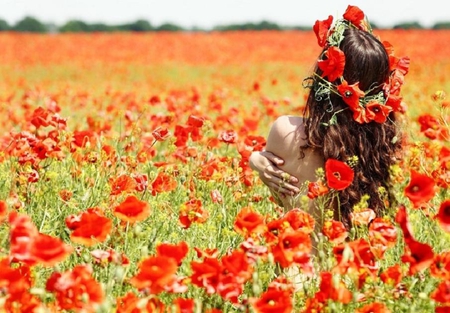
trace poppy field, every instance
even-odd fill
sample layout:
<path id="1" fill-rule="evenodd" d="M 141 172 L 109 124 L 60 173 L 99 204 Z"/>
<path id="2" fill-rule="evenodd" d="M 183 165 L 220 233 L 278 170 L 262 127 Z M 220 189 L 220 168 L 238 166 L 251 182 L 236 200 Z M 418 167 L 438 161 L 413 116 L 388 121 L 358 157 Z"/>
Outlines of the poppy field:
<path id="1" fill-rule="evenodd" d="M 321 205 L 334 189 L 327 188 L 324 170 L 317 173 L 320 184 L 304 186 L 300 207 L 284 213 L 247 163 L 251 152 L 263 149 L 270 125 L 281 114 L 301 115 L 307 92 L 301 84 L 311 72 L 320 50 L 313 31 L 185 33 L 0 34 L 0 312 L 258 312 L 450 312 L 450 116 L 450 60 L 449 31 L 413 30 L 378 30 L 374 33 L 395 46 L 395 57 L 408 56 L 411 62 L 402 92 L 406 112 L 402 121 L 404 149 L 402 161 L 391 169 L 396 203 L 381 217 L 375 217 L 364 196 L 353 211 L 351 231 L 324 213 L 323 230 L 314 233 L 315 220 L 305 211 L 311 200 Z M 317 242 L 318 252 L 313 254 L 312 242 Z"/>

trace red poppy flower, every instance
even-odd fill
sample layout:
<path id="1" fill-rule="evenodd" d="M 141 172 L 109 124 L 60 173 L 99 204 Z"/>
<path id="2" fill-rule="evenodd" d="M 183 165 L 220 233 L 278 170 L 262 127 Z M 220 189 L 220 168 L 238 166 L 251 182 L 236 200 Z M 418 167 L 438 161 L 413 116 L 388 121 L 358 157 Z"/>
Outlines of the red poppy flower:
<path id="1" fill-rule="evenodd" d="M 336 279 L 333 279 L 333 274 L 330 272 L 320 272 L 321 279 L 320 286 L 320 290 L 316 293 L 315 298 L 320 302 L 327 302 L 328 299 L 339 302 L 345 304 L 350 303 L 353 297 L 353 295 L 347 288 L 341 280 L 336 281 Z"/>
<path id="2" fill-rule="evenodd" d="M 394 266 L 389 267 L 380 274 L 381 279 L 385 284 L 389 284 L 393 286 L 397 286 L 401 281 L 403 277 L 402 269 L 400 265 L 398 264 L 392 265 Z"/>
<path id="3" fill-rule="evenodd" d="M 179 220 L 181 224 L 184 228 L 189 228 L 192 223 L 204 223 L 208 219 L 209 215 L 208 211 L 203 208 L 201 200 L 197 199 L 192 199 L 181 205 L 179 216 Z"/>
<path id="4" fill-rule="evenodd" d="M 441 168 L 446 170 L 450 170 L 450 149 L 444 146 L 442 146 L 440 151 L 439 154 L 439 160 L 441 163 Z"/>
<path id="5" fill-rule="evenodd" d="M 137 296 L 134 292 L 130 291 L 123 296 L 121 296 L 116 298 L 116 307 L 117 313 L 136 312 L 134 311 L 139 312 L 138 304 L 141 299 L 141 298 Z"/>
<path id="6" fill-rule="evenodd" d="M 332 24 L 333 20 L 333 16 L 329 15 L 328 19 L 321 21 L 317 20 L 314 25 L 313 28 L 315 34 L 317 38 L 318 45 L 321 47 L 324 47 L 326 43 L 328 32 Z"/>
<path id="7" fill-rule="evenodd" d="M 82 131 L 74 131 L 73 134 L 73 142 L 75 146 L 83 148 L 89 145 L 90 147 L 94 147 L 97 142 L 97 134 L 90 130 L 86 130 Z"/>
<path id="8" fill-rule="evenodd" d="M 253 239 L 252 238 L 248 238 L 243 242 L 241 243 L 239 247 L 243 250 L 252 264 L 256 263 L 257 260 L 266 258 L 268 253 L 268 249 L 266 245 L 257 245 Z"/>
<path id="9" fill-rule="evenodd" d="M 7 257 L 3 259 L 0 259 L 0 287 L 4 295 L 2 301 L 2 312 L 34 312 L 39 311 L 40 302 L 35 299 L 30 295 L 29 291 L 32 286 L 31 274 L 30 267 L 26 265 L 21 265 L 20 267 L 12 266 L 10 261 Z"/>
<path id="10" fill-rule="evenodd" d="M 127 197 L 120 205 L 116 206 L 113 210 L 113 214 L 123 221 L 127 222 L 132 223 L 145 220 L 150 214 L 150 206 L 146 201 L 141 201 L 133 195 Z"/>
<path id="11" fill-rule="evenodd" d="M 14 211 L 9 215 L 10 231 L 10 252 L 11 258 L 15 261 L 20 261 L 30 265 L 33 265 L 39 263 L 45 266 L 52 266 L 63 260 L 72 252 L 72 248 L 59 239 L 45 234 L 39 233 L 36 227 L 29 216 L 23 214 L 19 214 Z"/>
<path id="12" fill-rule="evenodd" d="M 173 301 L 175 312 L 180 313 L 194 313 L 195 306 L 195 302 L 194 299 L 178 298 Z"/>
<path id="13" fill-rule="evenodd" d="M 10 255 L 14 261 L 20 261 L 30 265 L 37 263 L 35 259 L 31 253 L 31 249 L 33 245 L 34 240 L 39 234 L 37 227 L 34 224 L 29 216 L 25 214 L 19 214 L 15 211 L 13 211 L 9 214 L 10 234 Z"/>
<path id="14" fill-rule="evenodd" d="M 372 302 L 374 303 L 367 304 L 360 308 L 355 311 L 355 313 L 391 313 L 391 310 L 388 309 L 385 304 L 377 302 Z"/>
<path id="15" fill-rule="evenodd" d="M 446 200 L 441 203 L 437 216 L 436 214 L 437 219 L 441 228 L 445 230 L 446 232 L 450 232 L 450 200 Z"/>
<path id="16" fill-rule="evenodd" d="M 223 203 L 223 198 L 220 192 L 216 189 L 210 192 L 211 199 L 213 203 L 219 203 L 219 204 Z"/>
<path id="17" fill-rule="evenodd" d="M 112 229 L 112 221 L 108 218 L 103 215 L 98 208 L 90 208 L 83 212 L 77 216 L 71 215 L 66 218 L 66 224 L 69 229 L 74 230 L 70 236 L 73 242 L 87 246 L 91 246 L 105 241 L 110 233 Z"/>
<path id="18" fill-rule="evenodd" d="M 217 248 L 209 248 L 203 249 L 203 250 L 197 247 L 194 247 L 194 249 L 198 258 L 217 258 L 219 254 L 219 252 Z"/>
<path id="19" fill-rule="evenodd" d="M 322 231 L 324 235 L 328 238 L 331 243 L 335 244 L 339 244 L 345 241 L 345 240 L 348 236 L 348 233 L 343 223 L 339 221 L 333 220 L 328 220 L 324 222 Z"/>
<path id="20" fill-rule="evenodd" d="M 367 110 L 372 113 L 371 114 L 371 119 L 376 122 L 381 124 L 385 122 L 386 122 L 388 116 L 391 111 L 392 113 L 392 108 L 386 105 L 383 105 L 376 101 L 372 101 L 367 104 L 366 105 L 366 110 Z"/>
<path id="21" fill-rule="evenodd" d="M 214 158 L 206 162 L 201 166 L 201 170 L 199 174 L 199 178 L 208 181 L 212 179 L 214 174 L 217 172 L 219 172 L 219 161 L 216 159 Z"/>
<path id="22" fill-rule="evenodd" d="M 153 182 L 152 183 L 152 195 L 156 195 L 157 193 L 168 192 L 176 189 L 178 184 L 177 183 L 173 176 L 168 174 L 164 172 L 159 172 L 157 176 Z"/>
<path id="23" fill-rule="evenodd" d="M 417 120 L 419 122 L 420 126 L 420 131 L 423 132 L 430 128 L 435 130 L 439 128 L 440 126 L 440 122 L 438 118 L 430 114 L 423 114 L 419 116 Z"/>
<path id="24" fill-rule="evenodd" d="M 368 123 L 372 121 L 374 117 L 374 113 L 370 111 L 363 107 L 357 107 L 353 112 L 353 120 L 359 123 L 360 124 Z"/>
<path id="25" fill-rule="evenodd" d="M 398 112 L 402 113 L 406 112 L 406 109 L 402 102 L 403 98 L 399 96 L 391 95 L 389 95 L 388 99 L 387 97 L 386 106 L 387 106 L 391 107 L 394 112 Z"/>
<path id="26" fill-rule="evenodd" d="M 405 194 L 413 204 L 416 209 L 433 198 L 435 194 L 435 184 L 433 179 L 424 174 L 421 174 L 411 169 L 411 177 L 410 181 L 408 185 L 405 189 Z"/>
<path id="27" fill-rule="evenodd" d="M 315 224 L 315 220 L 312 216 L 312 215 L 300 209 L 296 208 L 294 208 L 286 213 L 282 218 L 283 222 L 287 222 L 293 230 L 300 230 L 308 234 L 313 233 Z"/>
<path id="28" fill-rule="evenodd" d="M 310 235 L 302 231 L 288 230 L 279 235 L 279 240 L 277 245 L 272 248 L 272 253 L 276 262 L 277 262 L 284 268 L 288 267 L 295 263 L 304 263 L 309 261 L 309 255 L 312 249 L 312 245 Z"/>
<path id="29" fill-rule="evenodd" d="M 92 270 L 90 267 L 82 265 L 78 265 L 73 268 L 73 270 L 62 273 L 54 272 L 47 281 L 46 286 L 47 290 L 55 294 L 57 304 L 61 310 L 82 311 L 93 312 L 97 310 L 99 305 L 104 301 L 104 293 L 102 287 L 96 280 L 92 278 Z"/>
<path id="30" fill-rule="evenodd" d="M 116 251 L 112 249 L 108 249 L 107 251 L 99 249 L 95 249 L 90 252 L 90 253 L 93 257 L 95 262 L 100 264 L 112 262 L 119 265 L 129 265 L 130 262 L 127 256 L 123 253 L 120 254 L 116 252 Z"/>
<path id="31" fill-rule="evenodd" d="M 135 174 L 132 176 L 136 183 L 135 191 L 141 192 L 147 189 L 148 185 L 148 176 L 145 174 Z"/>
<path id="32" fill-rule="evenodd" d="M 348 5 L 346 11 L 343 15 L 344 19 L 345 19 L 349 21 L 356 26 L 361 29 L 365 30 L 367 29 L 363 26 L 364 16 L 365 18 L 364 12 L 360 10 L 357 6 Z"/>
<path id="33" fill-rule="evenodd" d="M 325 164 L 325 173 L 327 181 L 328 186 L 333 189 L 338 190 L 343 190 L 347 188 L 347 187 L 351 185 L 354 177 L 354 171 L 345 163 L 335 159 L 328 159 Z"/>
<path id="34" fill-rule="evenodd" d="M 422 271 L 428 268 L 433 263 L 434 255 L 433 251 L 431 246 L 425 243 L 419 242 L 413 239 L 410 240 L 404 242 L 406 243 L 404 256 L 403 254 L 402 258 L 402 262 L 410 264 L 409 274 L 413 275 L 418 272 Z"/>
<path id="35" fill-rule="evenodd" d="M 443 306 L 439 306 L 435 307 L 435 313 L 446 313 L 450 312 L 450 305 L 445 305 Z"/>
<path id="36" fill-rule="evenodd" d="M 391 74 L 390 79 L 389 91 L 389 95 L 395 96 L 399 96 L 400 94 L 401 88 L 404 83 L 404 76 L 401 72 L 396 70 Z"/>
<path id="37" fill-rule="evenodd" d="M 448 252 L 444 252 L 435 255 L 433 262 L 430 267 L 430 272 L 431 276 L 444 280 L 449 280 L 450 278 L 450 251 L 446 251 Z"/>
<path id="38" fill-rule="evenodd" d="M 8 208 L 8 207 L 5 201 L 0 201 L 0 223 L 6 219 L 7 218 Z"/>
<path id="39" fill-rule="evenodd" d="M 177 263 L 179 267 L 180 266 L 183 259 L 187 254 L 189 249 L 187 243 L 184 241 L 182 241 L 178 244 L 174 244 L 164 243 L 158 244 L 156 248 L 157 254 L 159 256 L 163 256 L 170 257 L 176 260 Z"/>
<path id="40" fill-rule="evenodd" d="M 160 127 L 158 127 L 152 131 L 152 134 L 156 141 L 164 141 L 169 138 L 170 134 L 169 132 L 166 128 Z"/>
<path id="41" fill-rule="evenodd" d="M 265 137 L 261 136 L 249 135 L 244 139 L 244 143 L 246 147 L 251 147 L 251 151 L 262 151 L 266 145 L 266 141 Z"/>
<path id="42" fill-rule="evenodd" d="M 158 313 L 167 313 L 166 306 L 162 301 L 155 297 L 149 297 L 145 298 L 145 301 L 142 301 L 142 297 L 136 295 L 134 292 L 131 291 L 121 297 L 117 297 L 116 302 L 116 312 L 119 313 L 145 312 Z"/>
<path id="43" fill-rule="evenodd" d="M 52 120 L 52 112 L 48 110 L 41 107 L 37 107 L 34 111 L 32 116 L 30 120 L 31 124 L 33 124 L 36 128 L 49 126 Z"/>
<path id="44" fill-rule="evenodd" d="M 436 290 L 435 290 L 430 294 L 430 298 L 436 301 L 437 302 L 445 304 L 449 304 L 450 302 L 450 281 L 446 280 L 447 281 L 442 281 L 438 286 Z"/>
<path id="45" fill-rule="evenodd" d="M 371 209 L 370 208 L 366 208 L 366 209 L 355 211 L 350 213 L 350 217 L 352 224 L 352 225 L 359 226 L 364 226 L 369 225 L 369 224 L 376 216 L 375 212 Z"/>
<path id="46" fill-rule="evenodd" d="M 390 70 L 394 72 L 397 71 L 404 75 L 408 74 L 410 63 L 410 58 L 408 57 L 404 57 L 400 58 L 393 55 L 393 50 L 389 55 L 390 66 Z"/>
<path id="47" fill-rule="evenodd" d="M 345 55 L 338 47 L 332 46 L 325 52 L 326 60 L 318 60 L 318 66 L 322 72 L 322 77 L 328 77 L 328 81 L 333 82 L 338 78 L 342 76 L 344 71 L 345 65 Z"/>
<path id="48" fill-rule="evenodd" d="M 397 229 L 389 220 L 381 218 L 376 218 L 370 223 L 369 230 L 369 240 L 372 247 L 372 251 L 376 254 L 378 258 L 382 257 L 387 248 L 392 247 L 396 244 L 397 240 Z"/>
<path id="49" fill-rule="evenodd" d="M 185 147 L 189 138 L 189 135 L 191 131 L 192 127 L 190 126 L 176 125 L 175 127 L 174 134 L 175 138 L 176 136 L 176 140 L 174 144 L 178 147 Z"/>
<path id="50" fill-rule="evenodd" d="M 139 272 L 135 276 L 130 279 L 130 283 L 137 289 L 142 289 L 147 288 L 150 293 L 157 294 L 170 287 L 176 280 L 176 274 L 178 267 L 175 259 L 170 257 L 162 256 L 150 256 L 142 261 L 139 265 Z"/>
<path id="51" fill-rule="evenodd" d="M 245 252 L 241 250 L 234 250 L 231 254 L 225 255 L 221 260 L 222 263 L 226 272 L 231 274 L 235 278 L 237 282 L 242 284 L 249 280 L 252 277 L 253 269 Z"/>
<path id="52" fill-rule="evenodd" d="M 234 224 L 234 228 L 237 232 L 245 237 L 247 237 L 253 234 L 259 234 L 263 232 L 266 228 L 264 221 L 264 217 L 258 213 L 254 211 L 251 207 L 245 207 L 240 210 L 236 217 Z"/>
<path id="53" fill-rule="evenodd" d="M 413 239 L 412 233 L 411 231 L 411 227 L 407 217 L 407 213 L 406 209 L 402 204 L 398 209 L 397 213 L 396 214 L 395 221 L 398 223 L 402 230 L 404 239 L 406 242 Z"/>
<path id="54" fill-rule="evenodd" d="M 66 244 L 61 240 L 57 238 L 44 234 L 40 234 L 34 238 L 30 253 L 35 259 L 39 264 L 50 267 L 64 260 L 72 251 L 72 247 Z"/>
<path id="55" fill-rule="evenodd" d="M 68 201 L 72 198 L 73 192 L 69 190 L 64 189 L 59 192 L 59 195 L 62 200 L 67 202 Z"/>
<path id="56" fill-rule="evenodd" d="M 335 267 L 335 271 L 344 274 L 351 271 L 355 271 L 355 273 L 363 274 L 368 272 L 372 273 L 376 273 L 378 269 L 377 263 L 374 255 L 371 250 L 369 243 L 364 239 L 358 239 L 348 243 L 344 243 L 340 245 L 333 248 L 333 252 L 338 263 L 339 264 Z M 347 249 L 349 249 L 349 257 L 345 257 L 344 254 Z"/>
<path id="57" fill-rule="evenodd" d="M 233 130 L 229 130 L 227 131 L 223 131 L 220 133 L 218 138 L 223 142 L 230 144 L 233 143 L 237 142 L 238 136 L 238 134 Z"/>
<path id="58" fill-rule="evenodd" d="M 208 294 L 212 294 L 216 293 L 218 285 L 220 280 L 219 276 L 223 271 L 223 265 L 215 258 L 205 258 L 202 262 L 198 262 L 192 261 L 191 264 L 192 273 L 190 278 L 193 284 L 199 287 L 203 287 Z"/>
<path id="59" fill-rule="evenodd" d="M 136 186 L 136 182 L 133 178 L 128 175 L 124 174 L 125 175 L 121 175 L 114 179 L 110 179 L 111 190 L 110 194 L 112 195 L 116 195 L 120 194 L 124 192 L 127 192 L 135 190 Z"/>
<path id="60" fill-rule="evenodd" d="M 360 105 L 359 106 L 359 101 L 361 97 L 364 97 L 365 93 L 361 90 L 359 88 L 359 82 L 357 82 L 351 85 L 348 84 L 346 80 L 343 80 L 337 87 L 339 93 L 344 101 L 350 108 L 353 111 L 358 109 Z"/>
<path id="61" fill-rule="evenodd" d="M 314 199 L 320 196 L 327 194 L 329 191 L 328 187 L 321 181 L 316 181 L 318 182 L 310 182 L 308 185 L 308 192 L 307 194 L 308 198 L 313 199 Z"/>
<path id="62" fill-rule="evenodd" d="M 203 126 L 204 122 L 204 118 L 197 116 L 194 115 L 190 115 L 188 118 L 187 125 L 197 128 L 201 128 Z"/>
<path id="63" fill-rule="evenodd" d="M 259 298 L 254 298 L 250 299 L 250 303 L 252 308 L 255 313 L 291 313 L 293 310 L 293 306 L 290 292 L 285 290 L 270 289 L 265 292 L 261 294 Z"/>

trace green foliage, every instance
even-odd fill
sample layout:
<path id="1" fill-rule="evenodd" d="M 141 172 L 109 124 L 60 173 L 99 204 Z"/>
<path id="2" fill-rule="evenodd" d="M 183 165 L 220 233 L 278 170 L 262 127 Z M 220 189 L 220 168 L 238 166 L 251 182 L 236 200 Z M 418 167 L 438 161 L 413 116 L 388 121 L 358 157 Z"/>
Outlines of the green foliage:
<path id="1" fill-rule="evenodd" d="M 215 27 L 214 30 L 221 31 L 228 31 L 249 30 L 281 30 L 282 28 L 277 24 L 272 22 L 266 21 L 262 21 L 258 23 L 250 23 L 236 24 L 220 26 Z"/>
<path id="2" fill-rule="evenodd" d="M 137 21 L 130 23 L 117 26 L 117 29 L 123 31 L 142 32 L 151 31 L 154 29 L 150 22 L 149 22 L 146 20 L 137 20 Z"/>
<path id="3" fill-rule="evenodd" d="M 406 22 L 397 24 L 393 26 L 393 29 L 422 29 L 424 28 L 420 23 L 416 21 L 411 21 L 413 22 Z"/>
<path id="4" fill-rule="evenodd" d="M 171 31 L 169 32 L 178 31 L 182 31 L 183 29 L 182 27 L 172 23 L 165 23 L 155 28 L 156 31 Z"/>
<path id="5" fill-rule="evenodd" d="M 7 31 L 11 29 L 11 28 L 7 21 L 6 21 L 2 19 L 0 19 L 0 31 Z"/>
<path id="6" fill-rule="evenodd" d="M 20 20 L 15 26 L 14 24 L 13 30 L 21 32 L 32 32 L 43 33 L 48 31 L 48 30 L 45 25 L 35 18 L 28 16 Z"/>
<path id="7" fill-rule="evenodd" d="M 433 25 L 432 29 L 440 30 L 438 29 L 450 29 L 450 21 L 446 21 L 448 22 L 439 22 Z"/>
<path id="8" fill-rule="evenodd" d="M 69 21 L 59 28 L 59 31 L 64 33 L 65 32 L 90 32 L 91 30 L 90 26 L 84 22 L 79 20 L 71 20 Z"/>

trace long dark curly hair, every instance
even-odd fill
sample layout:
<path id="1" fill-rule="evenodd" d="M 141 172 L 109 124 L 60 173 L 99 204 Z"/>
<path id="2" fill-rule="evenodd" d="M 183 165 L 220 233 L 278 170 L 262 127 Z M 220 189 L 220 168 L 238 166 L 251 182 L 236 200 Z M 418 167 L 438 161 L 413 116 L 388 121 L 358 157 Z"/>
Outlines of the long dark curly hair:
<path id="1" fill-rule="evenodd" d="M 396 157 L 401 150 L 401 138 L 395 115 L 391 113 L 385 123 L 381 124 L 373 121 L 369 123 L 361 124 L 355 122 L 351 111 L 341 97 L 332 94 L 329 99 L 316 99 L 313 85 L 305 106 L 305 139 L 307 144 L 301 147 L 301 152 L 308 148 L 315 149 L 322 152 L 324 160 L 331 158 L 346 162 L 353 156 L 357 156 L 358 161 L 354 169 L 355 175 L 353 183 L 346 189 L 338 193 L 339 203 L 335 217 L 339 217 L 343 221 L 347 228 L 351 227 L 350 214 L 353 208 L 361 199 L 364 194 L 370 197 L 368 201 L 369 208 L 373 209 L 378 216 L 387 208 L 386 197 L 380 193 L 380 187 L 384 187 L 387 193 L 387 199 L 393 201 L 393 195 L 389 194 L 390 186 L 390 168 L 396 161 Z M 390 74 L 388 54 L 382 43 L 368 32 L 357 29 L 347 29 L 339 48 L 344 52 L 346 59 L 343 77 L 350 85 L 359 82 L 359 88 L 364 91 L 373 94 L 380 92 L 384 83 L 388 80 Z M 315 74 L 320 76 L 321 72 L 316 65 Z M 328 123 L 333 117 L 337 119 L 337 123 Z"/>

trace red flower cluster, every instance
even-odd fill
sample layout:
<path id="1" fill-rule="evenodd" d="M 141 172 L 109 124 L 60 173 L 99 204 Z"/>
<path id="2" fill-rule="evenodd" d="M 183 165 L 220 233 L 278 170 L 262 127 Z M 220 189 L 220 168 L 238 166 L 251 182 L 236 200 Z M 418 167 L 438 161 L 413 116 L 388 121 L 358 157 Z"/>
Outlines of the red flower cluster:
<path id="1" fill-rule="evenodd" d="M 104 300 L 104 293 L 102 287 L 96 280 L 92 278 L 92 270 L 90 267 L 82 265 L 77 265 L 71 271 L 67 271 L 63 273 L 55 272 L 48 278 L 46 285 L 46 289 L 55 294 L 57 306 L 61 310 L 71 310 L 78 311 L 95 312 L 98 307 Z"/>
<path id="2" fill-rule="evenodd" d="M 71 215 L 67 216 L 65 221 L 68 228 L 73 231 L 70 236 L 72 241 L 86 246 L 91 246 L 105 241 L 112 230 L 112 220 L 103 215 L 101 208 L 93 207 L 95 208 L 90 208 L 83 212 L 77 215 Z"/>
<path id="3" fill-rule="evenodd" d="M 394 52 L 391 45 L 386 42 L 384 44 L 389 55 L 391 75 L 389 81 L 385 85 L 382 98 L 369 95 L 366 97 L 365 92 L 359 89 L 359 82 L 349 85 L 343 77 L 346 59 L 345 55 L 339 47 L 340 43 L 344 36 L 338 31 L 331 28 L 333 21 L 332 15 L 325 20 L 316 22 L 313 28 L 316 35 L 319 46 L 324 48 L 324 52 L 318 61 L 318 67 L 321 71 L 321 78 L 327 82 L 321 84 L 321 88 L 327 88 L 340 95 L 353 113 L 353 119 L 360 124 L 373 122 L 382 123 L 386 122 L 390 112 L 402 112 L 404 108 L 401 103 L 402 98 L 399 95 L 404 76 L 407 74 L 409 66 L 409 58 L 399 58 L 394 56 Z M 364 14 L 358 7 L 349 5 L 343 15 L 343 19 L 336 21 L 335 28 L 344 27 L 348 28 L 352 25 L 362 30 L 371 32 L 371 29 L 366 20 Z"/>
<path id="4" fill-rule="evenodd" d="M 11 212 L 9 216 L 10 232 L 10 256 L 13 261 L 25 263 L 29 265 L 41 264 L 45 266 L 53 266 L 59 262 L 63 261 L 72 251 L 72 247 L 66 244 L 58 238 L 53 237 L 45 234 L 40 233 L 28 215 Z"/>

